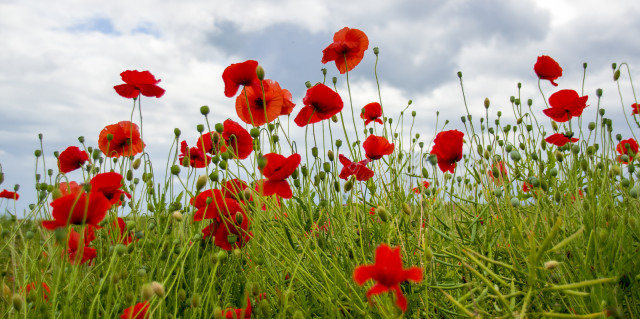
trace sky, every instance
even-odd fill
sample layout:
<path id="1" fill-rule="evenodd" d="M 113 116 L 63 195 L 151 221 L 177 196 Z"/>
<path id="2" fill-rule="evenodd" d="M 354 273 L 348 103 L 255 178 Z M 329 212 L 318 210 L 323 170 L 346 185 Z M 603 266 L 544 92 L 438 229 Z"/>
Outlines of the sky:
<path id="1" fill-rule="evenodd" d="M 53 151 L 79 144 L 76 137 L 84 135 L 87 145 L 96 146 L 99 132 L 107 125 L 129 119 L 133 102 L 117 95 L 112 86 L 121 84 L 120 73 L 125 70 L 150 70 L 167 92 L 162 98 L 143 98 L 142 103 L 144 137 L 148 152 L 161 163 L 167 155 L 175 126 L 183 131 L 182 138 L 193 144 L 198 136 L 196 125 L 205 122 L 198 109 L 205 104 L 211 108 L 210 118 L 213 123 L 237 118 L 234 99 L 225 98 L 221 74 L 228 65 L 251 59 L 259 61 L 266 71 L 266 76 L 292 92 L 296 115 L 306 91 L 305 81 L 322 82 L 321 68 L 328 68 L 328 78 L 338 76 L 338 90 L 346 102 L 346 80 L 332 63 L 321 64 L 322 50 L 332 42 L 333 34 L 346 26 L 359 29 L 367 34 L 370 44 L 363 61 L 348 75 L 355 112 L 367 103 L 379 100 L 374 71 L 373 46 L 381 49 L 377 68 L 386 115 L 396 119 L 409 100 L 413 102 L 408 111 L 417 111 L 415 131 L 421 132 L 421 140 L 428 145 L 434 137 L 437 111 L 441 121 L 451 120 L 450 128 L 460 127 L 460 117 L 466 113 L 456 72 L 462 71 L 467 102 L 472 115 L 484 115 L 483 99 L 491 98 L 491 115 L 500 109 L 506 119 L 512 118 L 509 97 L 518 93 L 516 83 L 522 82 L 522 99 L 533 98 L 533 107 L 541 117 L 544 106 L 533 67 L 538 56 L 549 55 L 559 62 L 564 71 L 557 88 L 543 80 L 542 88 L 546 96 L 560 89 L 573 89 L 581 93 L 584 61 L 588 63 L 584 94 L 589 96 L 589 105 L 596 108 L 595 89 L 602 88 L 604 92 L 601 103 L 614 123 L 614 132 L 630 133 L 624 122 L 622 104 L 627 115 L 634 100 L 627 76 L 621 77 L 621 96 L 612 77 L 611 62 L 628 62 L 633 77 L 640 66 L 640 19 L 640 3 L 633 1 L 576 1 L 550 0 L 361 1 L 202 1 L 104 1 L 100 2 L 60 0 L 53 4 L 30 0 L 12 1 L 0 0 L 0 111 L 0 163 L 6 179 L 0 188 L 12 190 L 14 184 L 20 184 L 18 211 L 36 200 L 34 190 L 35 149 L 39 148 L 38 134 L 42 133 L 47 165 L 54 169 Z M 13 209 L 13 203 L 0 199 L 0 210 Z M 293 135 L 303 136 L 304 132 L 293 127 Z M 70 173 L 70 179 L 81 178 L 80 173 Z"/>

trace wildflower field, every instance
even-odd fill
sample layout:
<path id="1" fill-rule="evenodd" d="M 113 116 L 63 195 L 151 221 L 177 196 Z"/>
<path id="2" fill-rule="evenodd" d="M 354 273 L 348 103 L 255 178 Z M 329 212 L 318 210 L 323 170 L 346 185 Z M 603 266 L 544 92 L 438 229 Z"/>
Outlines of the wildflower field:
<path id="1" fill-rule="evenodd" d="M 353 105 L 348 73 L 357 67 L 365 54 L 375 54 L 376 64 L 371 73 L 378 83 L 377 65 L 380 49 L 371 47 L 364 31 L 345 27 L 324 47 L 322 61 L 327 64 L 316 83 L 306 82 L 307 92 L 300 102 L 256 61 L 250 60 L 229 65 L 221 75 L 225 86 L 218 88 L 235 104 L 237 118 L 211 118 L 209 106 L 200 106 L 199 139 L 185 140 L 179 127 L 174 130 L 175 139 L 167 148 L 168 166 L 156 166 L 145 150 L 142 99 L 148 105 L 165 94 L 161 81 L 149 71 L 127 70 L 113 90 L 133 107 L 119 122 L 106 125 L 99 135 L 69 139 L 69 147 L 54 153 L 58 163 L 44 162 L 43 148 L 35 150 L 35 187 L 38 199 L 19 198 L 20 187 L 3 186 L 0 244 L 1 318 L 456 318 L 461 317 L 520 318 L 640 318 L 640 234 L 638 223 L 640 169 L 634 168 L 639 147 L 634 134 L 640 127 L 640 107 L 633 92 L 618 91 L 626 122 L 613 123 L 600 104 L 602 90 L 562 81 L 563 69 L 553 58 L 542 54 L 530 67 L 538 78 L 539 96 L 510 98 L 513 122 L 503 119 L 501 111 L 494 111 L 488 97 L 482 105 L 466 105 L 462 72 L 457 72 L 466 113 L 460 115 L 462 130 L 448 128 L 449 121 L 437 124 L 436 132 L 415 132 L 415 108 L 409 100 L 398 118 L 385 117 L 384 91 L 369 97 L 369 105 Z M 634 84 L 628 64 L 612 65 L 612 81 Z M 14 201 L 34 201 L 23 214 L 11 209 Z M 485 117 L 473 118 L 469 108 L 485 109 Z M 304 128 L 304 137 L 289 134 L 292 126 Z M 0 166 L 0 184 L 12 168 Z M 632 136 L 614 133 L 617 126 L 624 126 Z M 72 180 L 66 175 L 77 170 L 83 178 Z M 347 91 L 338 91 L 338 81 L 347 83 Z"/>

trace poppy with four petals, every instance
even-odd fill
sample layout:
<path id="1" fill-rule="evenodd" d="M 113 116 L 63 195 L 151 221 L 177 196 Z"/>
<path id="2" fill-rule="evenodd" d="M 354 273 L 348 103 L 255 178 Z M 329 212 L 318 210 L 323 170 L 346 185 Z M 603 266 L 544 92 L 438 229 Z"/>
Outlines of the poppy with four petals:
<path id="1" fill-rule="evenodd" d="M 285 99 L 283 91 L 277 82 L 270 80 L 263 80 L 262 87 L 259 85 L 246 86 L 242 93 L 236 99 L 236 110 L 237 114 L 242 121 L 253 126 L 258 127 L 271 122 L 281 115 L 285 103 Z M 246 105 L 248 101 L 249 106 Z"/>
<path id="2" fill-rule="evenodd" d="M 371 160 L 376 160 L 381 158 L 386 155 L 393 153 L 395 146 L 393 143 L 389 143 L 385 137 L 381 136 L 370 135 L 362 144 L 364 149 L 366 153 L 366 157 Z"/>
<path id="3" fill-rule="evenodd" d="M 434 145 L 431 151 L 431 154 L 435 154 L 437 158 L 437 164 L 442 172 L 447 172 L 454 173 L 457 162 L 461 160 L 463 156 L 463 141 L 464 133 L 457 130 L 449 130 L 447 131 L 443 131 L 437 134 L 434 140 Z"/>
<path id="4" fill-rule="evenodd" d="M 343 102 L 340 95 L 324 84 L 316 84 L 316 85 L 308 89 L 303 100 L 304 107 L 300 111 L 296 117 L 294 122 L 300 127 L 319 122 L 330 118 L 341 111 L 343 107 Z"/>
<path id="5" fill-rule="evenodd" d="M 557 62 L 552 58 L 548 56 L 543 55 L 538 57 L 535 65 L 534 66 L 534 70 L 539 79 L 545 80 L 549 80 L 552 85 L 557 86 L 559 85 L 554 81 L 561 76 L 563 70 Z"/>
<path id="6" fill-rule="evenodd" d="M 89 156 L 86 151 L 82 150 L 75 146 L 70 146 L 60 153 L 58 157 L 58 163 L 59 171 L 63 173 L 67 173 L 75 170 L 81 167 L 85 162 L 89 160 Z"/>
<path id="7" fill-rule="evenodd" d="M 136 124 L 129 121 L 122 121 L 114 124 L 106 126 L 100 133 L 98 142 L 100 150 L 108 157 L 133 156 L 142 152 L 145 146 L 145 145 L 141 139 L 139 128 Z M 109 141 L 109 135 L 113 138 Z"/>
<path id="8" fill-rule="evenodd" d="M 323 50 L 322 64 L 332 61 L 335 61 L 336 66 L 341 74 L 351 70 L 360 63 L 364 56 L 364 52 L 368 49 L 369 41 L 365 33 L 360 30 L 346 27 L 334 33 L 333 42 Z"/>
<path id="9" fill-rule="evenodd" d="M 162 80 L 156 80 L 154 76 L 148 71 L 127 70 L 121 73 L 121 77 L 125 84 L 114 86 L 116 92 L 123 97 L 128 98 L 137 98 L 141 94 L 148 97 L 154 97 L 159 98 L 163 96 L 165 92 L 165 90 L 156 85 Z"/>
<path id="10" fill-rule="evenodd" d="M 371 265 L 362 265 L 355 268 L 353 276 L 355 281 L 358 285 L 362 285 L 369 280 L 374 280 L 377 282 L 371 287 L 367 293 L 367 298 L 389 291 L 393 291 L 396 296 L 396 304 L 402 311 L 406 311 L 407 307 L 407 301 L 402 292 L 399 284 L 408 280 L 415 282 L 421 282 L 423 278 L 422 268 L 416 267 L 412 267 L 408 269 L 403 269 L 400 251 L 400 247 L 393 249 L 383 243 L 376 249 L 375 258 L 375 263 Z"/>
<path id="11" fill-rule="evenodd" d="M 581 115 L 583 111 L 587 106 L 586 103 L 588 99 L 588 96 L 584 96 L 580 97 L 576 91 L 565 89 L 554 93 L 550 96 L 549 101 L 550 108 L 544 109 L 543 113 L 552 119 L 557 122 L 567 122 L 573 117 L 577 117 Z"/>

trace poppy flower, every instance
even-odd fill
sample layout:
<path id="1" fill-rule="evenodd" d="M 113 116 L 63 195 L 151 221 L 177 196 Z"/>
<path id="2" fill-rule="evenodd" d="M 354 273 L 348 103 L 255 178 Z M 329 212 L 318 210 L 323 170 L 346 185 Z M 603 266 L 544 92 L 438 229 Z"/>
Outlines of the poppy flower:
<path id="1" fill-rule="evenodd" d="M 391 145 L 386 138 L 381 136 L 370 135 L 363 143 L 363 147 L 366 153 L 366 157 L 371 160 L 376 160 L 381 158 L 386 155 L 393 153 L 395 146 L 392 142 Z"/>
<path id="2" fill-rule="evenodd" d="M 80 238 L 80 234 L 78 233 L 72 228 L 69 233 L 68 248 L 69 260 L 74 264 L 83 264 L 87 262 L 92 260 L 97 257 L 97 251 L 95 248 L 89 247 L 90 243 L 96 238 L 92 225 L 86 225 L 83 238 Z M 82 250 L 80 250 L 80 243 L 82 239 Z"/>
<path id="3" fill-rule="evenodd" d="M 15 192 L 9 191 L 5 189 L 1 192 L 0 193 L 0 198 L 14 199 L 15 200 L 19 199 L 19 194 L 18 194 Z"/>
<path id="4" fill-rule="evenodd" d="M 535 65 L 534 66 L 534 70 L 539 79 L 545 80 L 549 80 L 553 86 L 559 86 L 554 81 L 561 76 L 563 70 L 557 62 L 552 58 L 548 56 L 543 55 L 538 57 Z"/>
<path id="5" fill-rule="evenodd" d="M 463 154 L 462 155 L 463 147 L 463 141 L 464 133 L 457 130 L 450 130 L 439 132 L 434 140 L 434 145 L 431 151 L 431 154 L 435 154 L 437 158 L 437 162 L 439 167 L 442 172 L 447 172 L 453 173 L 458 161 L 462 160 Z"/>
<path id="6" fill-rule="evenodd" d="M 288 199 L 292 197 L 292 192 L 290 186 L 286 180 L 290 176 L 292 175 L 295 170 L 299 165 L 301 161 L 301 156 L 296 153 L 288 157 L 274 153 L 271 153 L 263 155 L 266 159 L 266 165 L 261 170 L 263 174 L 268 180 L 263 183 L 263 196 L 269 196 L 275 194 L 283 198 Z"/>
<path id="7" fill-rule="evenodd" d="M 639 149 L 639 146 L 636 140 L 632 138 L 625 140 L 621 140 L 616 147 L 616 151 L 621 155 L 617 157 L 617 160 L 625 164 L 629 164 L 633 160 Z M 630 159 L 627 161 L 623 161 L 621 157 L 622 155 L 627 155 Z"/>
<path id="8" fill-rule="evenodd" d="M 429 188 L 430 184 L 428 181 L 423 181 L 422 183 L 423 189 L 425 189 Z M 419 194 L 421 190 L 420 186 L 412 189 L 416 194 Z"/>
<path id="9" fill-rule="evenodd" d="M 60 227 L 64 227 L 70 224 L 80 225 L 84 224 L 91 225 L 97 228 L 101 228 L 98 224 L 103 220 L 112 205 L 108 199 L 100 192 L 92 192 L 88 194 L 84 192 L 78 193 L 71 193 L 60 197 L 50 203 L 53 209 L 51 214 L 54 220 L 48 221 L 42 221 L 43 227 L 50 230 Z"/>
<path id="10" fill-rule="evenodd" d="M 334 34 L 333 43 L 326 47 L 323 51 L 322 63 L 325 64 L 331 61 L 335 61 L 336 66 L 341 74 L 351 70 L 360 63 L 364 56 L 364 52 L 368 49 L 369 43 L 368 39 L 365 33 L 360 30 L 345 27 Z"/>
<path id="11" fill-rule="evenodd" d="M 195 221 L 200 221 L 204 219 L 215 219 L 219 221 L 223 215 L 228 215 L 238 211 L 242 211 L 242 209 L 236 200 L 229 198 L 225 198 L 223 192 L 218 189 L 211 189 L 202 192 L 195 197 L 191 199 L 190 204 L 194 206 L 197 210 L 194 214 L 193 219 Z"/>
<path id="12" fill-rule="evenodd" d="M 295 105 L 297 105 L 292 102 L 292 95 L 289 90 L 283 89 L 282 88 L 283 104 L 280 115 L 288 115 L 292 112 Z"/>
<path id="13" fill-rule="evenodd" d="M 493 180 L 499 184 L 500 184 L 504 181 L 503 180 L 507 178 L 507 171 L 506 167 L 502 161 L 501 161 L 496 164 L 492 164 L 492 169 L 488 171 L 488 176 Z M 496 170 L 497 174 L 494 174 L 494 167 Z"/>
<path id="14" fill-rule="evenodd" d="M 132 196 L 127 192 L 121 189 L 123 186 L 123 177 L 119 173 L 113 172 L 107 172 L 95 175 L 90 181 L 91 187 L 91 192 L 99 192 L 103 194 L 109 201 L 112 205 L 119 206 L 121 203 L 120 199 L 122 195 L 126 195 L 129 199 Z"/>
<path id="15" fill-rule="evenodd" d="M 136 304 L 136 305 L 126 308 L 123 312 L 120 317 L 122 319 L 144 319 L 148 318 L 147 312 L 148 312 L 150 305 L 146 300 L 145 302 L 141 302 Z"/>
<path id="16" fill-rule="evenodd" d="M 263 80 L 262 87 L 259 85 L 246 86 L 242 93 L 236 99 L 236 111 L 240 119 L 244 122 L 257 127 L 273 121 L 281 114 L 284 103 L 283 91 L 277 82 L 270 80 Z M 248 101 L 249 106 L 246 105 Z"/>
<path id="17" fill-rule="evenodd" d="M 89 156 L 86 151 L 82 150 L 75 146 L 70 146 L 60 153 L 58 157 L 58 166 L 61 173 L 67 173 L 75 170 L 81 167 L 85 162 L 89 160 Z"/>
<path id="18" fill-rule="evenodd" d="M 181 153 L 179 156 L 180 164 L 187 167 L 186 163 L 184 160 L 186 156 L 188 163 L 188 167 L 202 168 L 207 166 L 211 161 L 211 157 L 205 153 L 201 147 L 193 147 L 189 148 L 187 142 L 183 140 L 181 143 Z"/>
<path id="19" fill-rule="evenodd" d="M 126 223 L 122 218 L 118 217 L 117 218 L 112 224 L 112 229 L 114 229 L 116 234 L 115 235 L 116 240 L 115 243 L 121 243 L 125 245 L 127 245 L 132 242 L 133 242 L 135 237 L 134 236 L 131 232 L 127 232 L 126 225 Z"/>
<path id="20" fill-rule="evenodd" d="M 580 116 L 587 105 L 586 104 L 588 96 L 584 96 L 580 97 L 576 91 L 572 90 L 568 90 L 564 89 L 554 93 L 550 96 L 549 101 L 550 108 L 543 110 L 543 113 L 552 119 L 557 122 L 565 122 L 574 117 Z"/>
<path id="21" fill-rule="evenodd" d="M 48 285 L 44 282 L 42 282 L 41 285 L 43 288 L 43 298 L 46 300 L 48 300 L 48 296 L 50 292 L 50 289 Z M 31 284 L 27 284 L 24 288 L 26 296 L 27 295 L 33 290 L 37 290 L 36 284 L 34 283 L 29 283 Z"/>
<path id="22" fill-rule="evenodd" d="M 374 172 L 366 166 L 370 161 L 369 159 L 354 163 L 352 162 L 342 154 L 339 154 L 339 160 L 343 167 L 340 173 L 339 178 L 346 180 L 351 176 L 354 175 L 356 176 L 356 180 L 361 181 L 366 181 L 374 176 Z"/>
<path id="23" fill-rule="evenodd" d="M 83 186 L 74 181 L 70 181 L 72 182 L 64 182 L 60 183 L 59 188 L 60 191 L 62 195 L 73 194 L 77 194 L 81 193 L 83 190 Z"/>
<path id="24" fill-rule="evenodd" d="M 137 98 L 141 94 L 148 97 L 154 97 L 159 98 L 163 96 L 165 92 L 165 90 L 156 85 L 162 80 L 156 80 L 154 76 L 148 71 L 126 70 L 120 74 L 122 79 L 126 84 L 114 86 L 116 92 L 123 97 L 128 98 Z"/>
<path id="25" fill-rule="evenodd" d="M 556 146 L 561 147 L 570 142 L 570 143 L 574 143 L 578 141 L 580 139 L 576 138 L 572 138 L 572 135 L 568 136 L 564 134 L 559 133 L 555 133 L 546 138 L 545 139 L 546 142 L 552 144 Z"/>
<path id="26" fill-rule="evenodd" d="M 381 106 L 378 102 L 374 102 L 366 105 L 364 107 L 361 113 L 361 118 L 366 120 L 365 121 L 365 126 L 369 124 L 369 123 L 373 121 L 380 124 L 384 124 L 380 118 L 382 115 L 382 110 Z"/>
<path id="27" fill-rule="evenodd" d="M 208 153 L 215 154 L 219 152 L 223 153 L 229 151 L 239 159 L 246 159 L 253 151 L 253 139 L 248 131 L 239 124 L 231 119 L 228 119 L 223 122 L 223 133 L 211 132 L 202 135 L 198 141 L 198 147 Z M 217 139 L 218 143 L 214 148 L 213 142 Z M 213 137 L 217 135 L 217 138 Z"/>
<path id="28" fill-rule="evenodd" d="M 369 265 L 361 265 L 356 267 L 353 274 L 354 280 L 358 285 L 362 285 L 367 281 L 371 279 L 376 281 L 375 285 L 367 292 L 367 298 L 392 290 L 396 296 L 396 305 L 406 312 L 407 307 L 407 301 L 402 292 L 399 285 L 402 282 L 409 280 L 416 282 L 422 281 L 423 277 L 422 269 L 418 267 L 412 267 L 408 269 L 403 269 L 400 251 L 400 247 L 393 249 L 384 243 L 377 247 L 375 255 L 375 264 Z"/>
<path id="29" fill-rule="evenodd" d="M 308 89 L 303 100 L 304 106 L 293 121 L 300 127 L 319 122 L 330 118 L 341 111 L 343 107 L 343 102 L 340 95 L 324 84 L 316 84 L 316 85 Z"/>
<path id="30" fill-rule="evenodd" d="M 233 179 L 225 182 L 222 189 L 222 193 L 224 197 L 236 200 L 243 200 L 243 191 L 248 188 L 248 185 L 243 181 L 239 179 Z"/>
<path id="31" fill-rule="evenodd" d="M 631 105 L 632 111 L 631 115 L 635 115 L 640 114 L 640 105 L 639 103 L 635 103 Z"/>
<path id="32" fill-rule="evenodd" d="M 530 191 L 534 187 L 531 183 L 527 182 L 524 182 L 522 187 L 522 191 L 526 193 Z"/>
<path id="33" fill-rule="evenodd" d="M 225 309 L 224 316 L 224 318 L 231 319 L 246 319 L 251 318 L 251 311 L 252 313 L 251 303 L 248 297 L 247 298 L 247 304 L 246 308 L 242 309 L 243 308 L 237 309 L 229 308 Z"/>
<path id="34" fill-rule="evenodd" d="M 142 152 L 145 146 L 145 145 L 141 139 L 139 129 L 137 125 L 129 121 L 122 121 L 114 124 L 106 126 L 100 133 L 98 142 L 100 150 L 108 157 L 133 156 Z M 113 138 L 109 141 L 109 136 Z"/>
<path id="35" fill-rule="evenodd" d="M 222 76 L 225 86 L 224 92 L 226 97 L 231 97 L 235 96 L 241 84 L 244 86 L 258 85 L 259 87 L 260 81 L 257 76 L 256 70 L 258 66 L 258 62 L 254 60 L 248 60 L 244 62 L 232 64 L 224 70 Z"/>
<path id="36" fill-rule="evenodd" d="M 241 248 L 249 241 L 251 234 L 248 230 L 249 224 L 249 220 L 244 211 L 240 210 L 238 211 L 233 211 L 221 217 L 220 220 L 213 220 L 211 224 L 202 230 L 203 235 L 203 239 L 213 236 L 215 245 L 225 250 L 231 250 L 235 248 Z M 233 238 L 233 242 L 229 241 Z"/>

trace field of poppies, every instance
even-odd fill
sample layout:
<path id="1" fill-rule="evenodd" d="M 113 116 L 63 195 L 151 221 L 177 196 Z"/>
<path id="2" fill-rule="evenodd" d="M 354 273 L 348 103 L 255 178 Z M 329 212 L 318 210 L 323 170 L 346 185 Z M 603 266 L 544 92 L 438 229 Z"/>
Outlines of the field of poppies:
<path id="1" fill-rule="evenodd" d="M 538 77 L 539 97 L 511 96 L 512 121 L 493 111 L 488 97 L 482 105 L 467 105 L 457 129 L 447 129 L 448 121 L 436 125 L 436 133 L 414 132 L 415 111 L 410 100 L 399 118 L 386 117 L 382 91 L 366 105 L 353 105 L 348 72 L 357 67 L 365 54 L 380 55 L 362 31 L 345 27 L 334 34 L 333 40 L 323 51 L 323 81 L 307 84 L 306 94 L 300 103 L 275 80 L 265 78 L 265 69 L 254 59 L 230 65 L 223 71 L 224 94 L 235 103 L 237 118 L 211 118 L 208 106 L 199 107 L 205 124 L 198 125 L 199 139 L 187 142 L 176 127 L 167 167 L 154 166 L 145 148 L 140 100 L 151 103 L 165 94 L 160 82 L 150 71 L 127 70 L 121 73 L 123 84 L 114 85 L 115 93 L 134 103 L 130 118 L 105 126 L 98 136 L 71 141 L 69 147 L 54 154 L 58 161 L 53 169 L 42 161 L 42 149 L 35 150 L 37 199 L 19 219 L 10 202 L 21 200 L 18 187 L 0 192 L 0 202 L 6 210 L 0 218 L 0 279 L 2 283 L 0 318 L 385 318 L 530 317 L 571 318 L 640 317 L 640 233 L 638 225 L 640 171 L 634 168 L 639 147 L 633 134 L 640 126 L 640 104 L 621 102 L 630 136 L 619 135 L 600 104 L 602 89 L 588 95 L 562 82 L 563 68 L 551 57 L 541 54 L 531 69 Z M 633 82 L 629 66 L 623 63 L 612 67 L 613 80 Z M 292 125 L 305 129 L 306 134 L 298 138 L 289 133 Z M 468 108 L 484 108 L 485 117 L 473 118 Z M 81 170 L 83 179 L 70 180 L 66 173 Z M 0 184 L 11 168 L 0 167 Z M 345 82 L 347 90 L 338 92 L 337 81 Z M 636 93 L 618 91 L 622 100 Z M 340 75 L 329 79 L 334 64 Z M 462 73 L 458 74 L 464 98 Z"/>

